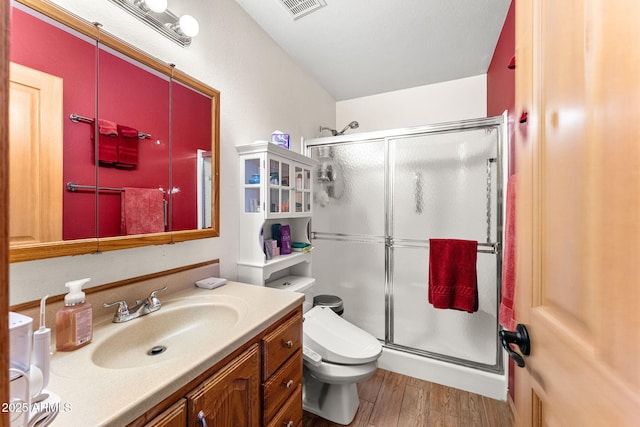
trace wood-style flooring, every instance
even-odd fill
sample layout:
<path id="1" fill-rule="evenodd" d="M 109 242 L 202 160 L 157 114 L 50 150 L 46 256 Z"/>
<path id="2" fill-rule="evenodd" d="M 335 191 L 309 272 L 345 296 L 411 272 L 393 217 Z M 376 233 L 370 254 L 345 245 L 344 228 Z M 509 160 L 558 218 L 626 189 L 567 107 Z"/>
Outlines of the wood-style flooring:
<path id="1" fill-rule="evenodd" d="M 478 395 L 384 370 L 378 369 L 370 379 L 358 385 L 360 406 L 351 426 L 366 427 L 415 427 L 424 426 L 437 427 L 513 427 L 514 421 L 508 403 Z M 318 427 L 339 426 L 305 411 L 303 419 L 303 427 Z"/>

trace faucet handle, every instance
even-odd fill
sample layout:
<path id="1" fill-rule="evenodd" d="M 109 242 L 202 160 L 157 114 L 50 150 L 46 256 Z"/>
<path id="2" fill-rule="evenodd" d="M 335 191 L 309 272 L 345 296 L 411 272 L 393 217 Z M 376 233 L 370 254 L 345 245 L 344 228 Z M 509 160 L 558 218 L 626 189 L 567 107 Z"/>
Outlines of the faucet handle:
<path id="1" fill-rule="evenodd" d="M 160 301 L 157 296 L 158 292 L 167 290 L 167 286 L 164 286 L 163 288 L 155 290 L 151 292 L 147 299 L 147 302 L 150 308 L 153 308 L 157 306 L 160 306 Z"/>
<path id="2" fill-rule="evenodd" d="M 115 305 L 118 304 L 118 308 L 116 312 L 116 316 L 119 315 L 128 315 L 129 313 L 129 308 L 125 300 L 121 300 L 115 302 L 109 303 L 105 303 L 104 302 L 103 307 L 107 308 Z"/>

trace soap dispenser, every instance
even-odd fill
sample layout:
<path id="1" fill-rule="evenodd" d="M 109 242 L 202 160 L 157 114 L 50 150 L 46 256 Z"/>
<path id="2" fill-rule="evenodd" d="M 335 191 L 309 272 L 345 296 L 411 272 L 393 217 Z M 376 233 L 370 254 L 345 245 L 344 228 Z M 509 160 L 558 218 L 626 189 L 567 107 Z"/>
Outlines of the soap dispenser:
<path id="1" fill-rule="evenodd" d="M 92 279 L 86 278 L 68 282 L 64 285 L 70 290 L 64 298 L 65 306 L 56 313 L 56 347 L 58 351 L 71 351 L 86 345 L 91 342 L 93 333 L 93 315 L 91 303 L 86 302 L 84 292 L 81 291 L 82 286 Z"/>

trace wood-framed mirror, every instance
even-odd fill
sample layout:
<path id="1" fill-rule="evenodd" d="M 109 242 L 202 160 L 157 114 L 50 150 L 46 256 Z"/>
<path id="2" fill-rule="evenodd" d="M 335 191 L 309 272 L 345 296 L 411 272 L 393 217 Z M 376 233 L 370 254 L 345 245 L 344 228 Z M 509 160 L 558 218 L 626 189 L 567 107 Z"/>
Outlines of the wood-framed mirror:
<path id="1" fill-rule="evenodd" d="M 10 262 L 16 262 L 161 244 L 219 236 L 219 91 L 113 37 L 98 25 L 84 21 L 43 0 L 17 0 L 11 10 L 10 133 Z"/>

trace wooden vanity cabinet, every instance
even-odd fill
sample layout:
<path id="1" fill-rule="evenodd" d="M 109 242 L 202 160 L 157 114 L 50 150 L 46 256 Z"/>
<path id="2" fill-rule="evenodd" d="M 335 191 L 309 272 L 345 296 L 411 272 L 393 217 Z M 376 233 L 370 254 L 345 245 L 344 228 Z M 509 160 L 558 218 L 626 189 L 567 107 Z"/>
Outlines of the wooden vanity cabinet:
<path id="1" fill-rule="evenodd" d="M 247 350 L 187 395 L 188 426 L 194 426 L 225 427 L 229 426 L 240 427 L 251 427 L 259 424 L 260 408 L 259 392 L 260 388 L 259 356 L 258 345 L 254 344 Z"/>
<path id="2" fill-rule="evenodd" d="M 262 368 L 263 422 L 264 426 L 287 426 L 294 427 L 301 423 L 302 417 L 302 357 L 301 353 L 302 331 L 302 315 L 298 313 L 262 338 Z"/>
<path id="3" fill-rule="evenodd" d="M 128 426 L 163 427 L 203 426 L 205 421 L 208 427 L 275 426 L 297 427 L 302 425 L 302 308 L 298 307 L 277 321 L 192 382 L 178 390 L 169 398 L 133 422 Z"/>

